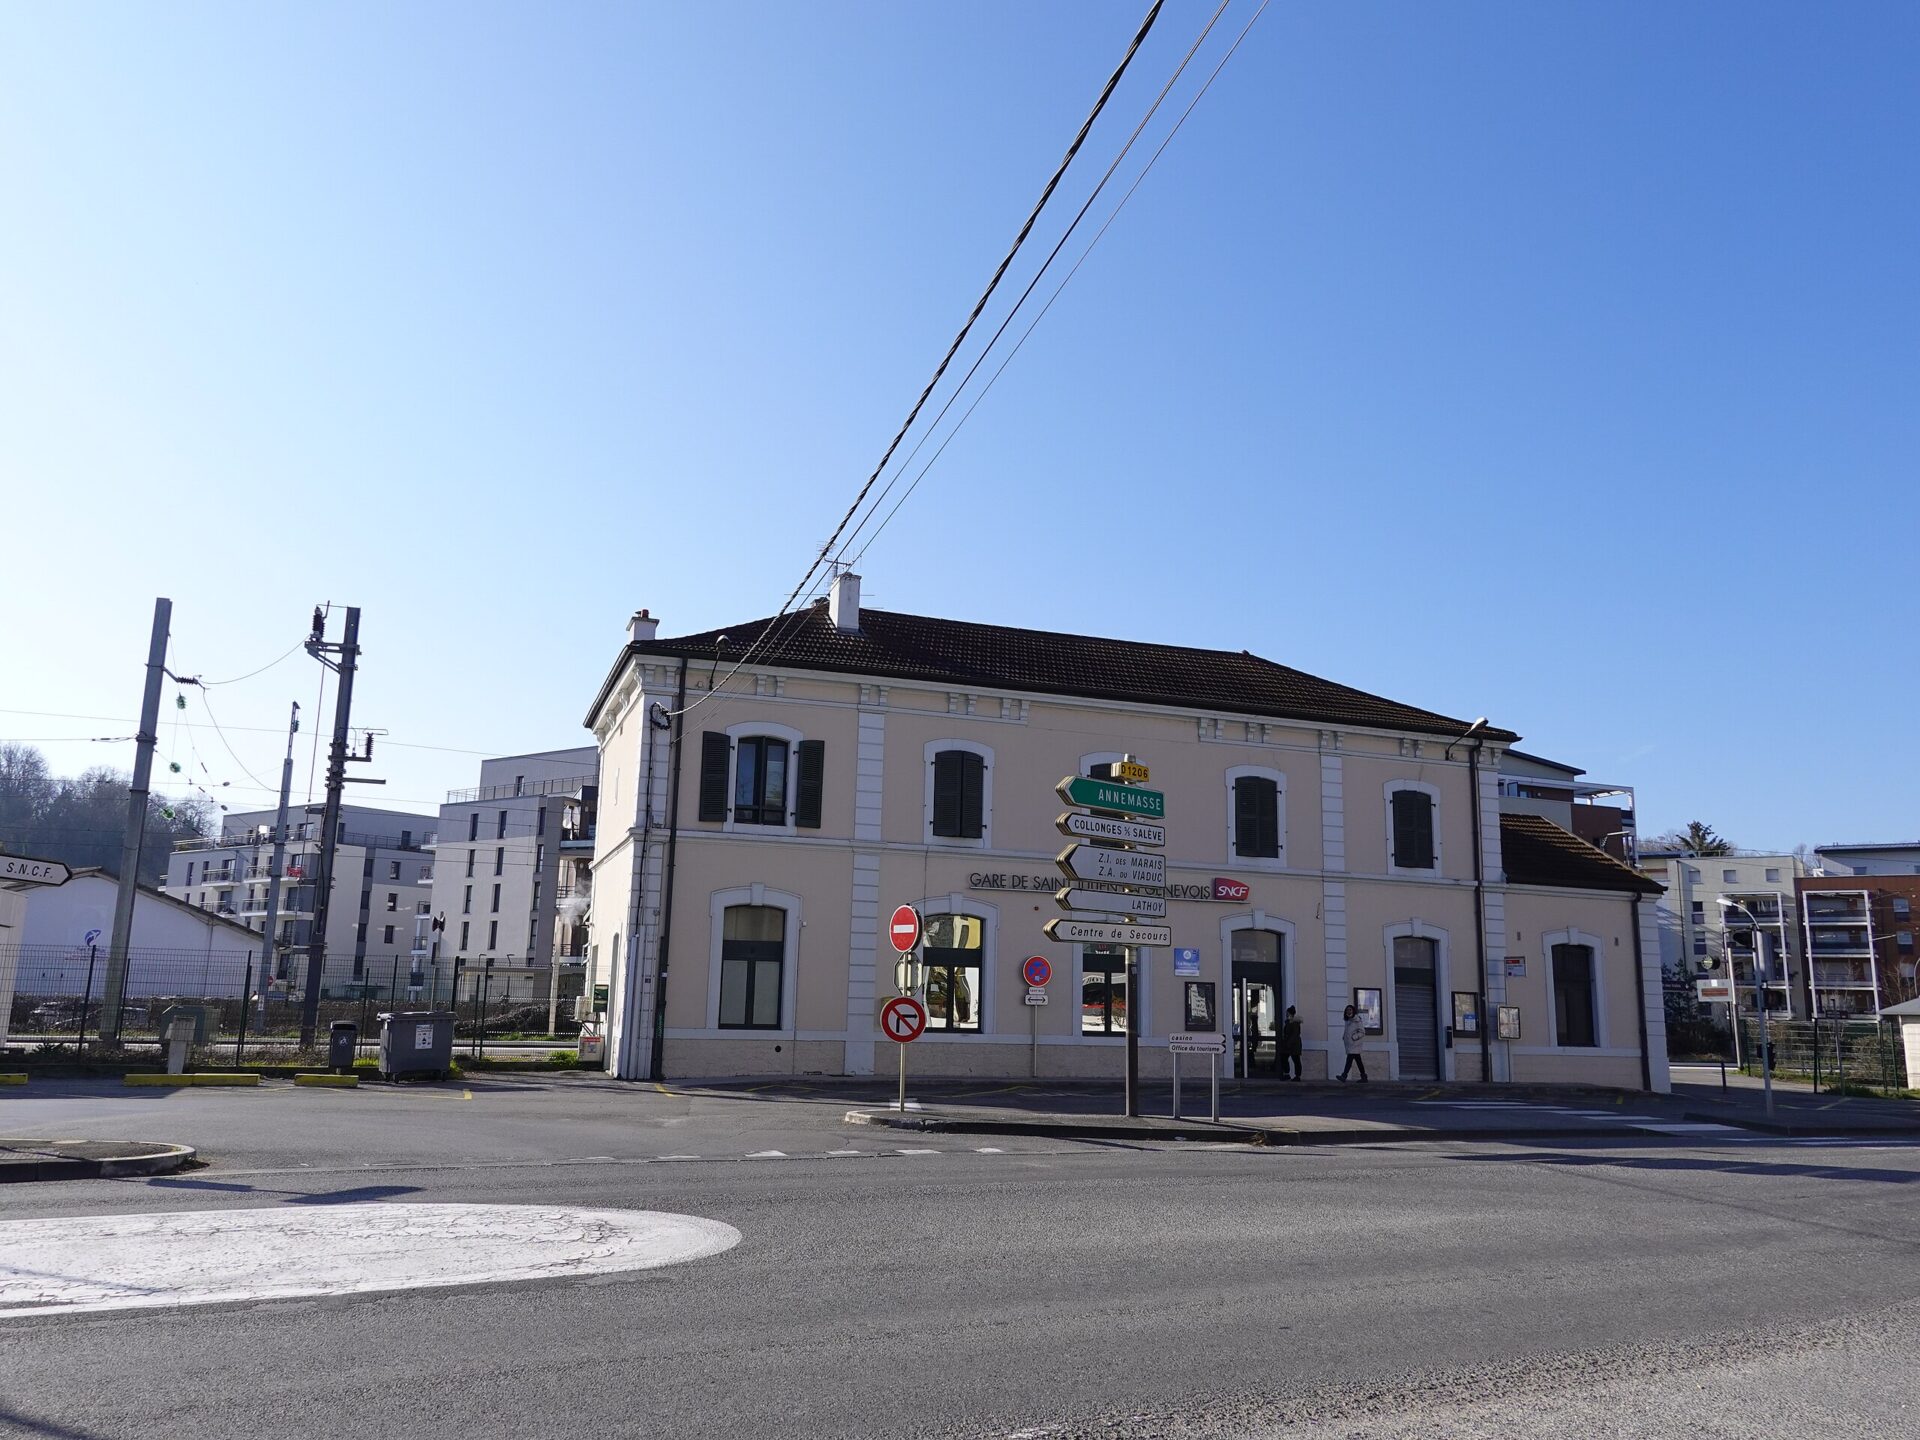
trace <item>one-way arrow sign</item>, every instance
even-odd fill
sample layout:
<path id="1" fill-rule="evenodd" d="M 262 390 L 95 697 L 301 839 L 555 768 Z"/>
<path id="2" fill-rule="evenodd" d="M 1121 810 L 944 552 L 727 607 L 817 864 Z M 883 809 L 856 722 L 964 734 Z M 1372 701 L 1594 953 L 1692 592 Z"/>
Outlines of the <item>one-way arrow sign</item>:
<path id="1" fill-rule="evenodd" d="M 71 879 L 71 868 L 62 862 L 19 856 L 0 855 L 0 882 L 8 881 L 27 884 L 59 886 Z"/>

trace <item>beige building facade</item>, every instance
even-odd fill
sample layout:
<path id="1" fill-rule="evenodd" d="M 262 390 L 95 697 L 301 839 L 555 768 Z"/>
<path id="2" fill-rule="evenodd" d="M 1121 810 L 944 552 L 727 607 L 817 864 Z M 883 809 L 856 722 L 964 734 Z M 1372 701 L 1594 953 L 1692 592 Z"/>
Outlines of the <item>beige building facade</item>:
<path id="1" fill-rule="evenodd" d="M 1505 870 L 1497 760 L 1511 733 L 1465 723 L 1320 680 L 1241 652 L 1186 649 L 859 610 L 857 577 L 841 576 L 831 601 L 785 619 L 664 641 L 643 611 L 587 720 L 599 742 L 600 807 L 588 956 L 613 1072 L 626 1078 L 885 1073 L 896 1058 L 877 1028 L 877 1008 L 897 987 L 885 917 L 904 902 L 927 917 L 930 1029 L 911 1049 L 919 1076 L 1118 1077 L 1129 1024 L 1140 1030 L 1143 1074 L 1168 1072 L 1167 1035 L 1185 1028 L 1185 980 L 1215 984 L 1222 1028 L 1239 1029 L 1231 1069 L 1273 1065 L 1272 1029 L 1289 1005 L 1302 1016 L 1308 1079 L 1340 1070 L 1342 1009 L 1360 999 L 1378 1020 L 1363 1053 L 1373 1079 L 1509 1079 L 1666 1086 L 1656 949 L 1641 879 L 1582 841 L 1563 857 L 1531 835 L 1537 883 L 1519 883 Z M 1141 994 L 1131 997 L 1116 953 L 1048 940 L 1042 925 L 1058 915 L 1059 780 L 1126 757 L 1146 763 L 1166 801 L 1169 948 L 1145 951 Z M 1053 967 L 1045 1005 L 1029 1005 L 1020 966 L 1037 954 Z M 1502 1006 L 1518 1037 L 1487 1041 Z"/>

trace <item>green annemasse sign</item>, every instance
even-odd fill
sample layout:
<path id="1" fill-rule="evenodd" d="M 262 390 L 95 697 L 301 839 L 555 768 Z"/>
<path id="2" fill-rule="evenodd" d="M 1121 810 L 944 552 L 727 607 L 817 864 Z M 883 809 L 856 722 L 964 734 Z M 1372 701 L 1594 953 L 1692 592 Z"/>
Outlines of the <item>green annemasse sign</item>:
<path id="1" fill-rule="evenodd" d="M 1165 817 L 1165 798 L 1163 792 L 1084 777 L 1067 777 L 1056 787 L 1057 793 L 1068 804 L 1158 819 Z"/>

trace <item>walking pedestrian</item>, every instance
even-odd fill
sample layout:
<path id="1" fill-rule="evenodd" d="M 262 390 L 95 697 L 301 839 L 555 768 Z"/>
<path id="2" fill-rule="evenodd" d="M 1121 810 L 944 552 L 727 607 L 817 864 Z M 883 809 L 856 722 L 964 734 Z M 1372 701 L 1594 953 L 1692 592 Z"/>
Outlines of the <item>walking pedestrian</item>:
<path id="1" fill-rule="evenodd" d="M 1344 1025 L 1343 1038 L 1346 1054 L 1345 1066 L 1337 1078 L 1342 1082 L 1346 1081 L 1350 1072 L 1357 1067 L 1360 1081 L 1364 1083 L 1368 1078 L 1361 1051 L 1366 1031 L 1365 1023 L 1355 1006 L 1349 1004 L 1343 1012 Z"/>
<path id="2" fill-rule="evenodd" d="M 1284 1078 L 1299 1082 L 1302 1078 L 1302 1024 L 1295 1007 L 1289 1005 L 1285 1012 L 1279 1036 L 1280 1061 Z"/>

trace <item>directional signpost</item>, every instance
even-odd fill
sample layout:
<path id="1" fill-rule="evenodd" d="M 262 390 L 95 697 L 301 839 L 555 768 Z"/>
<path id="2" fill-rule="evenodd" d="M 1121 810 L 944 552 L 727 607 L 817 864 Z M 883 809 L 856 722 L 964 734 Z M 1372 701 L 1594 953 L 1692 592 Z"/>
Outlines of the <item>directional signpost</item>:
<path id="1" fill-rule="evenodd" d="M 1064 813 L 1056 823 L 1063 834 L 1094 843 L 1069 845 L 1056 857 L 1058 867 L 1071 884 L 1056 891 L 1055 899 L 1064 909 L 1113 917 L 1099 920 L 1055 918 L 1044 925 L 1046 935 L 1057 942 L 1124 946 L 1127 1003 L 1125 1115 L 1138 1116 L 1138 1017 L 1143 1013 L 1140 948 L 1171 945 L 1171 927 L 1135 923 L 1167 916 L 1165 856 L 1146 852 L 1165 845 L 1164 821 L 1166 810 L 1164 793 L 1144 787 L 1151 777 L 1149 768 L 1130 755 L 1090 776 L 1067 776 L 1058 783 L 1055 791 L 1064 802 L 1094 813 Z"/>
<path id="2" fill-rule="evenodd" d="M 55 886 L 65 885 L 71 878 L 71 869 L 64 862 L 11 855 L 0 855 L 0 882 Z"/>

